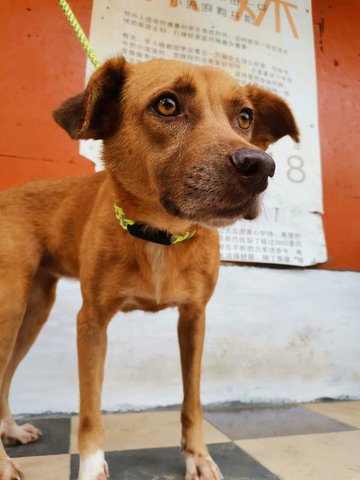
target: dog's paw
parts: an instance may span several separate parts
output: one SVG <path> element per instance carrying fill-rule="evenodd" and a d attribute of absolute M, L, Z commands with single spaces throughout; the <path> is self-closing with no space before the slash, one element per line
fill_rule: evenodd
<path fill-rule="evenodd" d="M 186 466 L 186 471 L 185 480 L 222 480 L 223 477 L 218 467 L 209 455 L 205 456 L 201 454 L 193 453 L 188 452 L 184 451 L 184 454 Z"/>
<path fill-rule="evenodd" d="M 104 472 L 105 473 L 100 473 L 96 478 L 96 480 L 107 480 L 109 478 L 107 474 Z"/>
<path fill-rule="evenodd" d="M 95 480 L 107 480 L 109 477 L 109 471 L 108 467 L 107 462 L 104 461 L 103 470 L 102 472 L 97 475 Z"/>
<path fill-rule="evenodd" d="M 4 440 L 4 442 L 10 445 L 21 444 L 27 444 L 36 441 L 40 438 L 42 434 L 40 430 L 30 424 L 26 424 L 19 426 L 15 422 L 11 422 L 4 425 L 2 429 L 2 437 Z"/>
<path fill-rule="evenodd" d="M 12 461 L 12 460 L 8 458 L 5 458 L 0 460 L 0 480 L 21 480 L 25 479 L 23 474 L 19 469 Z"/>
<path fill-rule="evenodd" d="M 107 463 L 105 462 L 100 472 L 96 473 L 95 472 L 95 471 L 92 473 L 88 471 L 86 474 L 82 473 L 79 474 L 79 480 L 107 480 L 109 477 L 109 472 Z"/>
<path fill-rule="evenodd" d="M 78 480 L 107 480 L 109 477 L 109 471 L 107 463 L 104 458 L 104 453 L 101 451 L 99 451 L 86 457 L 80 461 L 80 467 L 79 476 Z"/>

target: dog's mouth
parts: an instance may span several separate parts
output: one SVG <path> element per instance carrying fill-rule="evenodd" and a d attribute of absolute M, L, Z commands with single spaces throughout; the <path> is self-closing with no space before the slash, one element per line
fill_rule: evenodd
<path fill-rule="evenodd" d="M 236 221 L 241 219 L 254 220 L 258 215 L 260 210 L 259 205 L 259 194 L 252 194 L 243 200 L 229 203 L 225 202 L 223 198 L 219 199 L 208 199 L 203 203 L 194 203 L 193 201 L 185 202 L 177 202 L 171 199 L 170 195 L 164 195 L 161 199 L 161 203 L 167 212 L 174 216 L 207 226 L 214 227 L 222 227 L 230 225 Z"/>

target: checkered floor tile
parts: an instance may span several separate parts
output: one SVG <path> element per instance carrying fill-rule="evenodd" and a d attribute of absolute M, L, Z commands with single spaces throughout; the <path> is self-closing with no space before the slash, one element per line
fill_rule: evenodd
<path fill-rule="evenodd" d="M 329 402 L 296 406 L 270 407 L 220 407 L 205 410 L 204 428 L 211 455 L 219 466 L 226 480 L 360 480 L 360 402 Z M 114 414 L 107 414 L 103 416 L 106 432 L 106 455 L 112 480 L 184 480 L 184 464 L 178 444 L 180 436 L 179 411 L 166 411 Z M 33 444 L 6 447 L 8 454 L 16 459 L 28 480 L 76 480 L 79 462 L 76 445 L 77 417 L 46 417 L 22 418 L 19 423 L 31 422 L 43 431 L 43 437 Z"/>

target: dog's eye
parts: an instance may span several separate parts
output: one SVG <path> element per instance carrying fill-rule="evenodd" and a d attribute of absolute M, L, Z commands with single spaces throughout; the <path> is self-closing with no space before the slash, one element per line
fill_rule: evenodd
<path fill-rule="evenodd" d="M 246 108 L 245 108 L 241 110 L 238 120 L 239 125 L 241 129 L 246 130 L 250 129 L 253 123 L 253 113 L 250 109 Z"/>
<path fill-rule="evenodd" d="M 156 101 L 154 105 L 154 108 L 156 112 L 157 113 L 161 116 L 168 117 L 175 116 L 179 114 L 179 108 L 177 102 L 175 98 L 171 96 L 164 96 Z"/>

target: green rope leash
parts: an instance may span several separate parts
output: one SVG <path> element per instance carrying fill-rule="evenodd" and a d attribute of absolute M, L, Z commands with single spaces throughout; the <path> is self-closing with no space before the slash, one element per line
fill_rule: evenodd
<path fill-rule="evenodd" d="M 76 35 L 83 47 L 88 57 L 95 68 L 98 69 L 101 65 L 92 49 L 86 36 L 75 16 L 73 12 L 68 4 L 66 0 L 58 0 L 58 2 L 68 20 Z"/>

